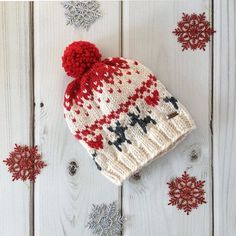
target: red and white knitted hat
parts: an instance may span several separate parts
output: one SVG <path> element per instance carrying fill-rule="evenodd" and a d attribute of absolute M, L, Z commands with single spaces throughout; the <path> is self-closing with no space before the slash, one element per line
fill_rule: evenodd
<path fill-rule="evenodd" d="M 95 45 L 91 43 L 83 41 L 71 43 L 65 50 L 62 59 L 64 68 L 68 76 L 75 78 L 68 86 L 65 92 L 64 99 L 64 114 L 69 128 L 76 138 L 79 139 L 92 156 L 99 170 L 114 183 L 119 185 L 127 178 L 133 175 L 143 167 L 155 159 L 159 157 L 175 146 L 177 142 L 183 139 L 195 126 L 194 122 L 185 108 L 180 102 L 170 94 L 150 70 L 139 62 L 119 57 L 111 57 L 101 60 L 101 55 Z"/>

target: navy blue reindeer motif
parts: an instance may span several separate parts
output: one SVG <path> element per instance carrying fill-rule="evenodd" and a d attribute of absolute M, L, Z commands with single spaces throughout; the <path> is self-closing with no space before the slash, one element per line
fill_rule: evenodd
<path fill-rule="evenodd" d="M 130 140 L 126 138 L 125 133 L 125 131 L 129 128 L 126 126 L 121 126 L 120 122 L 118 121 L 117 120 L 115 130 L 112 126 L 108 127 L 108 129 L 110 132 L 114 132 L 118 137 L 117 138 L 114 142 L 108 141 L 108 144 L 111 145 L 115 145 L 115 146 L 119 151 L 123 151 L 122 150 L 120 146 L 122 145 L 122 143 L 126 142 L 130 144 L 131 144 L 131 141 Z"/>
<path fill-rule="evenodd" d="M 140 110 L 137 106 L 136 109 L 137 110 L 139 114 L 137 115 L 134 113 L 129 112 L 128 115 L 131 119 L 131 123 L 130 124 L 131 126 L 135 126 L 137 123 L 146 134 L 147 132 L 147 128 L 146 128 L 149 123 L 157 124 L 155 120 L 151 118 L 152 117 L 148 115 L 142 119 L 141 117 L 140 119 Z"/>
<path fill-rule="evenodd" d="M 177 102 L 178 102 L 176 98 L 172 96 L 170 97 L 166 96 L 163 100 L 167 103 L 170 102 L 171 102 L 171 103 L 176 110 L 178 110 L 179 107 L 178 106 Z"/>

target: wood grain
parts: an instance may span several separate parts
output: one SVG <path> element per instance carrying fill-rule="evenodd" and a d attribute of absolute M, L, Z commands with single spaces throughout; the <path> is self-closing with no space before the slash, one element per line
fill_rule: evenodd
<path fill-rule="evenodd" d="M 66 76 L 61 65 L 61 57 L 63 53 L 63 49 L 70 43 L 76 40 L 86 40 L 96 43 L 100 49 L 104 57 L 110 55 L 119 56 L 120 52 L 120 3 L 116 1 L 108 2 L 101 2 L 101 8 L 103 12 L 103 17 L 94 24 L 89 31 L 75 29 L 71 26 L 65 26 L 64 9 L 59 2 L 35 2 L 34 12 L 35 46 L 35 88 L 36 110 L 36 142 L 40 147 L 44 158 L 48 165 L 47 169 L 36 184 L 35 193 L 35 236 L 48 235 L 55 235 L 59 236 L 64 235 L 89 235 L 91 234 L 85 227 L 92 204 L 105 203 L 109 203 L 115 200 L 120 201 L 120 189 L 100 174 L 87 152 L 73 136 L 70 132 L 63 117 L 63 96 L 65 88 L 71 79 Z M 72 177 L 68 172 L 68 166 L 71 161 L 75 161 L 79 167 L 76 174 Z"/>
<path fill-rule="evenodd" d="M 236 235 L 236 226 L 235 222 L 236 218 L 236 183 L 235 179 L 236 153 L 236 20 L 235 15 L 236 9 L 236 5 L 235 1 L 228 0 L 226 1 L 220 1 L 216 0 L 214 6 L 214 21 L 216 32 L 214 43 L 214 83 L 213 100 L 214 104 L 213 111 L 213 148 L 214 184 L 214 215 L 215 235 L 219 236 L 223 235 L 228 236 L 232 236 Z"/>
<path fill-rule="evenodd" d="M 132 179 L 124 185 L 123 192 L 123 212 L 133 221 L 125 229 L 125 235 L 145 236 L 160 235 L 177 236 L 175 235 L 190 236 L 200 235 L 205 236 L 211 232 L 211 204 L 210 139 L 209 125 L 210 121 L 210 106 L 211 56 L 211 52 L 208 45 L 205 52 L 201 51 L 181 51 L 181 46 L 172 32 L 181 18 L 182 12 L 191 13 L 193 12 L 198 13 L 206 12 L 208 20 L 211 7 L 208 1 L 125 1 L 123 10 L 124 14 L 123 19 L 124 30 L 123 35 L 123 56 L 137 59 L 150 68 L 166 86 L 172 94 L 178 98 L 188 109 L 196 122 L 197 128 L 188 138 L 175 149 L 164 157 L 154 162 L 140 173 L 141 178 L 138 180 Z M 190 174 L 206 181 L 205 187 L 207 204 L 200 206 L 197 210 L 193 210 L 189 216 L 172 206 L 168 206 L 168 187 L 166 183 L 171 179 L 182 174 L 186 170 Z M 192 159 L 191 154 L 194 149 L 197 153 L 197 159 Z"/>
<path fill-rule="evenodd" d="M 7 166 L 1 162 L 6 159 L 9 153 L 14 147 L 14 143 L 30 145 L 31 141 L 31 126 L 32 122 L 31 111 L 31 92 L 30 87 L 31 83 L 29 70 L 30 66 L 29 55 L 29 3 L 25 2 L 12 3 L 6 2 L 1 2 L 0 5 L 0 102 L 0 112 L 1 116 L 0 129 L 0 208 L 1 215 L 0 226 L 0 235 L 5 236 L 10 236 L 21 235 L 28 236 L 30 231 L 29 207 L 30 203 L 30 184 L 27 182 L 24 183 L 20 181 L 12 182 L 11 175 L 7 170 Z"/>

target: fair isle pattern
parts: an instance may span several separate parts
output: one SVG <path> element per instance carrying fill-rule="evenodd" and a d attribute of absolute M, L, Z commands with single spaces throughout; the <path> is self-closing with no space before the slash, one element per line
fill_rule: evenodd
<path fill-rule="evenodd" d="M 81 140 L 82 144 L 87 148 L 100 171 L 113 182 L 119 185 L 127 178 L 134 174 L 146 165 L 156 158 L 164 154 L 173 147 L 191 131 L 195 127 L 194 123 L 186 109 L 170 94 L 150 70 L 144 66 L 139 62 L 123 58 L 108 58 L 100 62 L 96 63 L 88 72 L 83 75 L 82 82 L 76 79 L 69 84 L 66 90 L 64 98 L 64 111 L 66 120 L 71 131 L 77 139 Z"/>
<path fill-rule="evenodd" d="M 103 125 L 110 124 L 113 120 L 117 120 L 122 113 L 128 113 L 130 107 L 135 105 L 138 99 L 145 100 L 151 107 L 157 105 L 159 95 L 157 89 L 157 80 L 151 71 L 143 70 L 141 76 L 140 74 L 141 65 L 136 61 L 132 62 L 121 58 L 108 58 L 101 63 L 97 63 L 95 68 L 86 75 L 90 84 L 83 83 L 79 93 L 73 98 L 70 96 L 73 89 L 77 89 L 77 81 L 75 80 L 69 85 L 66 92 L 64 105 L 66 110 L 72 110 L 70 117 L 72 131 L 78 139 L 81 139 L 87 143 L 91 148 L 102 148 L 103 146 L 101 132 L 99 130 L 103 130 Z M 147 79 L 142 80 L 138 79 L 142 76 Z M 131 92 L 130 93 L 126 92 L 128 87 Z M 124 101 L 124 91 L 127 96 Z M 80 128 L 84 126 L 84 130 Z M 88 115 L 91 113 L 92 117 Z"/>

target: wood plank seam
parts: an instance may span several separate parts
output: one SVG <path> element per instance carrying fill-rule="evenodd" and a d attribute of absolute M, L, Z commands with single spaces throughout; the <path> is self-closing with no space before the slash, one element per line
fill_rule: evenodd
<path fill-rule="evenodd" d="M 34 83 L 34 2 L 29 2 L 29 60 L 30 66 L 29 70 L 30 86 L 30 102 L 31 110 L 30 108 L 31 116 L 31 135 L 30 133 L 31 139 L 31 146 L 35 145 L 35 104 Z M 32 181 L 30 184 L 30 206 L 29 221 L 30 219 L 29 226 L 29 234 L 30 236 L 34 236 L 34 213 L 35 215 L 34 208 L 34 184 Z"/>
<path fill-rule="evenodd" d="M 120 0 L 120 5 L 119 3 L 120 11 L 120 55 L 122 58 L 123 54 L 123 9 L 124 5 L 123 4 L 123 0 Z M 123 186 L 121 186 L 120 189 L 120 205 L 121 213 L 121 217 L 123 217 L 123 212 L 124 214 L 123 207 Z M 121 236 L 123 235 L 124 226 L 123 228 L 122 226 Z"/>
<path fill-rule="evenodd" d="M 213 144 L 214 140 L 213 133 L 213 125 L 214 109 L 214 105 L 213 107 L 214 101 L 214 35 L 211 40 L 211 78 L 210 103 L 210 148 L 210 157 L 211 155 L 210 161 L 210 165 L 211 171 L 210 169 L 211 177 L 211 214 L 210 212 L 211 220 L 211 230 L 210 235 L 213 236 L 214 236 L 214 168 L 213 149 Z M 215 29 L 214 20 L 214 0 L 211 0 L 211 20 L 212 28 Z"/>

